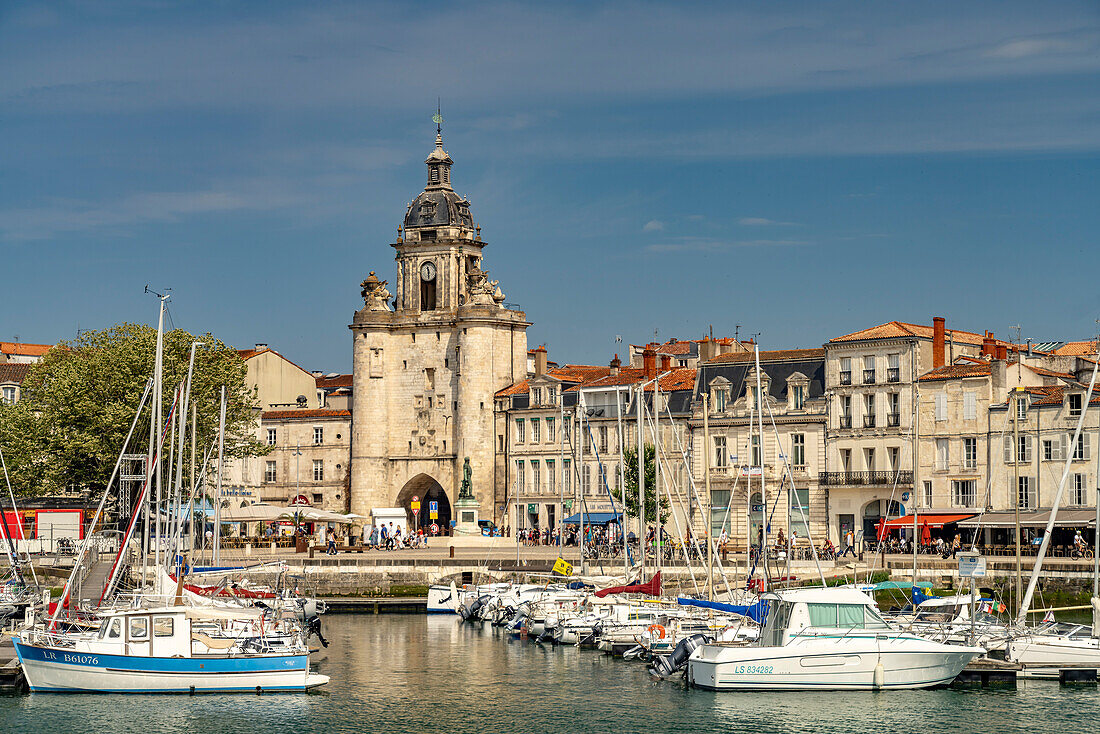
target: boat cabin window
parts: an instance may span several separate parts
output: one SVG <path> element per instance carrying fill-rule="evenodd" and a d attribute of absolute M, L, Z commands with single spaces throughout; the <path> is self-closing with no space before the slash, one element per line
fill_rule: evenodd
<path fill-rule="evenodd" d="M 122 632 L 122 620 L 116 618 L 111 621 L 106 635 L 108 639 L 117 639 L 121 638 Z"/>
<path fill-rule="evenodd" d="M 771 645 L 780 645 L 782 637 L 788 626 L 793 606 L 792 602 L 779 602 L 774 604 L 774 610 L 770 613 L 766 627 L 765 635 L 762 636 L 763 643 Z M 769 606 L 773 603 L 769 601 Z"/>
<path fill-rule="evenodd" d="M 148 640 L 148 618 L 144 617 L 136 617 L 129 620 L 129 639 L 133 641 L 142 640 Z"/>
<path fill-rule="evenodd" d="M 154 637 L 171 637 L 173 634 L 173 619 L 170 617 L 154 617 L 153 622 Z"/>
<path fill-rule="evenodd" d="M 807 603 L 811 627 L 851 629 L 852 628 L 884 628 L 888 626 L 871 606 L 856 604 L 839 604 Z"/>

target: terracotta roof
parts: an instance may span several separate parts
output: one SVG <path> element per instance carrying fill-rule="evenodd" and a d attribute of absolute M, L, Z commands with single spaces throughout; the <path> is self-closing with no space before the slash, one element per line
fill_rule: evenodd
<path fill-rule="evenodd" d="M 262 420 L 271 420 L 300 418 L 304 419 L 309 418 L 327 418 L 350 417 L 352 413 L 348 410 L 326 409 L 304 409 L 300 410 L 286 410 L 264 411 L 262 414 Z"/>
<path fill-rule="evenodd" d="M 569 388 L 569 392 L 584 389 L 633 385 L 653 378 L 646 378 L 644 370 L 640 368 L 622 368 L 618 375 L 608 375 L 599 379 Z M 687 390 L 693 389 L 695 380 L 696 368 L 680 367 L 663 373 L 659 381 L 660 389 L 664 391 Z M 647 390 L 652 390 L 652 386 L 648 386 Z"/>
<path fill-rule="evenodd" d="M 20 343 L 16 342 L 0 342 L 0 353 L 11 355 L 40 357 L 45 355 L 54 345 Z"/>
<path fill-rule="evenodd" d="M 1053 354 L 1060 356 L 1083 356 L 1095 354 L 1097 349 L 1097 343 L 1094 339 L 1089 341 L 1082 341 L 1068 342 L 1054 350 Z"/>
<path fill-rule="evenodd" d="M 276 350 L 269 348 L 259 350 L 253 349 L 238 349 L 237 352 L 241 356 L 242 360 L 246 361 L 261 354 L 272 353 L 295 367 L 311 375 L 312 377 L 312 373 L 286 357 Z"/>
<path fill-rule="evenodd" d="M 801 360 L 812 359 L 824 359 L 826 351 L 822 348 L 760 351 L 760 362 L 771 361 Z M 708 360 L 707 364 L 731 363 L 740 362 L 751 362 L 756 360 L 753 352 L 739 352 L 720 355 Z"/>
<path fill-rule="evenodd" d="M 919 377 L 917 381 L 927 381 L 946 380 L 977 377 L 989 377 L 992 373 L 992 366 L 988 363 L 976 363 L 968 361 L 937 368 Z"/>
<path fill-rule="evenodd" d="M 32 366 L 31 364 L 15 363 L 4 363 L 0 365 L 0 383 L 14 383 L 21 384 Z"/>
<path fill-rule="evenodd" d="M 567 383 L 584 383 L 608 375 L 611 367 L 587 365 L 566 365 L 548 370 L 547 374 Z M 500 390 L 495 393 L 495 397 L 505 397 L 513 395 L 526 393 L 529 389 L 529 380 L 523 380 Z"/>
<path fill-rule="evenodd" d="M 832 339 L 828 343 L 882 339 L 915 337 L 932 340 L 933 336 L 933 327 L 896 321 L 886 323 Z M 985 336 L 976 333 L 947 328 L 947 340 L 959 343 L 982 345 Z M 1000 340 L 994 340 L 999 344 L 1008 344 Z"/>
<path fill-rule="evenodd" d="M 1041 367 L 1027 365 L 1023 365 L 1036 374 L 1040 375 L 1075 381 L 1076 380 L 1076 376 L 1070 373 L 1059 372 Z"/>
<path fill-rule="evenodd" d="M 353 374 L 343 374 L 332 377 L 316 377 L 316 386 L 321 389 L 330 389 L 344 387 L 353 387 Z"/>

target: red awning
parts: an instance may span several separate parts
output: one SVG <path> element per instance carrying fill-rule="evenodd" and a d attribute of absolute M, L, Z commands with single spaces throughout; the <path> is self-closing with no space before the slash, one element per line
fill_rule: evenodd
<path fill-rule="evenodd" d="M 977 513 L 955 514 L 932 513 L 928 514 L 917 514 L 916 523 L 919 527 L 941 528 L 945 525 L 954 523 L 974 517 Z M 914 517 L 910 515 L 901 517 L 891 519 L 879 523 L 880 532 L 899 529 L 914 528 Z"/>

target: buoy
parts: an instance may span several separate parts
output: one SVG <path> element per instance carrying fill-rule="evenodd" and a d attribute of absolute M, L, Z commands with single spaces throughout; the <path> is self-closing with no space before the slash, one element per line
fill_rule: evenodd
<path fill-rule="evenodd" d="M 873 677 L 873 687 L 876 689 L 881 689 L 884 685 L 885 671 L 881 660 L 875 666 Z"/>
<path fill-rule="evenodd" d="M 656 633 L 659 639 L 664 639 L 666 636 L 666 630 L 662 625 L 658 624 L 652 624 L 646 629 L 651 635 Z"/>

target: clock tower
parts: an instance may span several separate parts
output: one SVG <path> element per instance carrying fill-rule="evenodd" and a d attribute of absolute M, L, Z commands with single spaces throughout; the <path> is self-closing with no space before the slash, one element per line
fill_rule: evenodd
<path fill-rule="evenodd" d="M 405 507 L 411 528 L 413 501 L 420 502 L 419 525 L 455 521 L 461 530 L 463 519 L 499 519 L 494 496 L 494 392 L 526 377 L 526 315 L 504 305 L 504 294 L 482 265 L 484 242 L 470 212 L 470 201 L 454 192 L 451 180 L 452 159 L 443 147 L 441 129 L 437 126 L 434 150 L 427 156 L 427 185 L 409 205 L 393 246 L 397 268 L 392 289 L 372 271 L 363 284 L 364 307 L 357 311 L 349 328 L 353 334 L 353 409 L 350 511 L 369 517 L 371 509 Z M 455 508 L 467 456 L 473 500 Z"/>

